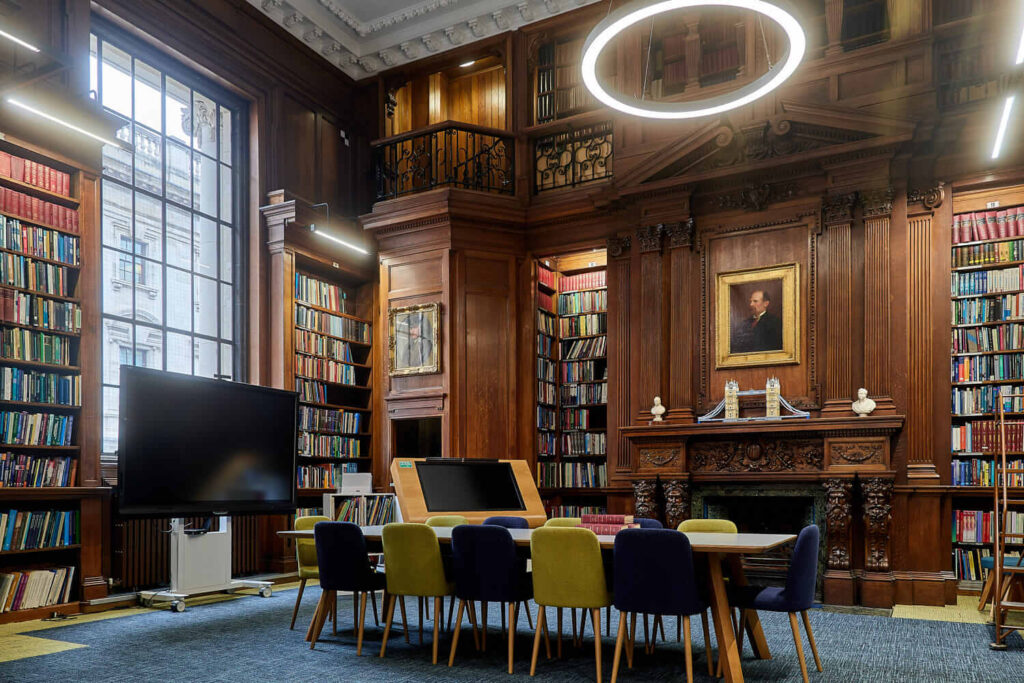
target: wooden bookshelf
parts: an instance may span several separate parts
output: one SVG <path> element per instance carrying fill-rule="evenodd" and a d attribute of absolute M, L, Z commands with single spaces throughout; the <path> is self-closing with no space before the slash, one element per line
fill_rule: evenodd
<path fill-rule="evenodd" d="M 532 74 L 533 100 L 533 124 L 543 124 L 597 109 L 598 103 L 584 86 L 580 70 L 580 61 L 586 33 L 574 28 L 572 32 L 554 37 L 539 43 L 533 56 L 534 69 Z M 604 78 L 614 86 L 614 49 L 608 49 L 598 67 Z"/>

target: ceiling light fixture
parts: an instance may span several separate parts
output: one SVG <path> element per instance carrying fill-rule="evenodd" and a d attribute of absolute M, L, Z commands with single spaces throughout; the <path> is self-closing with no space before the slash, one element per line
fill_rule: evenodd
<path fill-rule="evenodd" d="M 362 254 L 370 254 L 367 250 L 363 248 L 339 238 L 318 228 L 315 224 L 312 224 L 308 227 L 313 234 L 322 238 L 330 240 Z"/>
<path fill-rule="evenodd" d="M 476 60 L 474 59 L 475 60 L 470 60 L 459 65 L 462 68 L 466 68 L 471 66 L 475 64 Z"/>
<path fill-rule="evenodd" d="M 1000 154 L 1010 114 L 1014 104 L 1015 96 L 1007 96 L 1004 106 L 992 151 L 991 158 L 996 159 Z"/>
<path fill-rule="evenodd" d="M 106 144 L 118 147 L 123 147 L 122 143 L 105 138 L 38 109 L 16 99 L 8 96 L 5 100 L 10 104 L 25 110 L 44 119 L 65 127 L 76 132 Z"/>
<path fill-rule="evenodd" d="M 0 30 L 0 36 L 21 46 L 35 53 L 41 52 L 39 48 L 20 39 L 4 31 Z"/>
<path fill-rule="evenodd" d="M 658 119 L 686 119 L 722 113 L 753 102 L 778 87 L 793 74 L 803 57 L 806 49 L 806 36 L 792 10 L 782 8 L 789 6 L 780 0 L 769 2 L 762 0 L 641 0 L 615 10 L 595 26 L 585 41 L 582 60 L 582 73 L 584 84 L 594 97 L 613 109 L 636 116 Z M 614 37 L 636 23 L 662 13 L 697 7 L 732 8 L 753 11 L 775 21 L 788 36 L 788 49 L 778 64 L 750 83 L 724 95 L 687 102 L 654 102 L 624 95 L 615 96 L 604 89 L 597 75 L 597 62 L 601 53 Z"/>

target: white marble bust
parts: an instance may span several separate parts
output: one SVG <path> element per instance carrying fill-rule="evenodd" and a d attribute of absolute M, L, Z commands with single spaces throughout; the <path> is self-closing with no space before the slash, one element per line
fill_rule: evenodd
<path fill-rule="evenodd" d="M 659 396 L 654 397 L 653 405 L 649 412 L 653 415 L 652 422 L 663 422 L 662 415 L 666 412 L 666 408 L 662 403 Z"/>
<path fill-rule="evenodd" d="M 852 411 L 860 417 L 865 417 L 875 410 L 876 404 L 872 399 L 868 398 L 868 392 L 864 387 L 857 390 L 857 400 L 852 403 Z"/>

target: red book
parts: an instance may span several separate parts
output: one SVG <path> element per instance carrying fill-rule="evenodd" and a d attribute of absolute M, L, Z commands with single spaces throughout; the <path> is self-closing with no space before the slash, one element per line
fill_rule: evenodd
<path fill-rule="evenodd" d="M 585 514 L 581 516 L 581 524 L 616 525 L 632 524 L 635 518 L 631 515 L 607 514 Z"/>
<path fill-rule="evenodd" d="M 16 156 L 11 156 L 11 177 L 16 180 L 24 181 L 25 165 L 25 160 Z"/>
<path fill-rule="evenodd" d="M 985 229 L 985 235 L 984 239 L 995 239 L 997 236 L 997 211 L 993 210 L 984 212 Z"/>
<path fill-rule="evenodd" d="M 70 197 L 70 175 L 66 173 L 62 173 L 62 193 Z"/>
<path fill-rule="evenodd" d="M 4 152 L 0 152 L 0 175 L 7 177 L 11 177 L 11 154 Z"/>
<path fill-rule="evenodd" d="M 960 233 L 961 223 L 961 215 L 957 214 L 958 215 L 954 215 L 952 225 L 952 243 L 955 244 L 961 241 Z"/>
<path fill-rule="evenodd" d="M 1007 210 L 1001 210 L 996 212 L 996 233 L 999 238 L 1004 238 L 1008 236 L 1006 223 L 1007 215 Z"/>
<path fill-rule="evenodd" d="M 598 535 L 609 535 L 613 536 L 623 529 L 630 528 L 639 528 L 638 524 L 619 525 L 617 524 L 581 524 L 579 528 L 585 528 L 589 529 Z"/>
<path fill-rule="evenodd" d="M 1015 236 L 1024 236 L 1024 205 L 1011 210 L 1014 214 L 1015 218 L 1013 225 L 1014 225 L 1014 231 L 1012 234 Z"/>

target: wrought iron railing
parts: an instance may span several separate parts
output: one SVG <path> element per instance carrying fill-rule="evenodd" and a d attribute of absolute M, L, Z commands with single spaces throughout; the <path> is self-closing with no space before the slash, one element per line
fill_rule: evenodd
<path fill-rule="evenodd" d="M 612 122 L 602 122 L 577 128 L 567 127 L 559 132 L 535 139 L 533 147 L 534 157 L 534 191 L 538 193 L 548 190 L 574 186 L 611 177 L 613 168 Z"/>
<path fill-rule="evenodd" d="M 376 197 L 379 201 L 445 186 L 513 195 L 515 192 L 514 140 L 512 136 L 497 130 L 449 121 L 374 143 L 376 182 L 377 186 Z"/>

